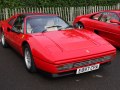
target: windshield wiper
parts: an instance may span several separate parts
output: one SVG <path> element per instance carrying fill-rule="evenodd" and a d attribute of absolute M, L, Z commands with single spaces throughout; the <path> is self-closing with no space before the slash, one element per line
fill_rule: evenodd
<path fill-rule="evenodd" d="M 69 28 L 73 28 L 73 26 L 71 25 L 68 26 L 64 29 Z"/>
<path fill-rule="evenodd" d="M 68 26 L 63 28 L 58 29 L 60 30 L 64 29 L 63 30 L 68 28 L 69 29 L 73 28 L 74 27 L 71 25 Z"/>
<path fill-rule="evenodd" d="M 58 25 L 55 25 L 46 27 L 47 28 L 57 27 L 59 31 L 60 30 L 63 29 L 60 27 L 63 27 Z"/>
<path fill-rule="evenodd" d="M 46 27 L 47 28 L 58 27 L 63 27 L 58 25 L 55 25 Z"/>

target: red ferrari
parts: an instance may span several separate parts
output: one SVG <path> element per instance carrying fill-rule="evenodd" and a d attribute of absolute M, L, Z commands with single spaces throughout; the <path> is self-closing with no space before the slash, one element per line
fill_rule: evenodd
<path fill-rule="evenodd" d="M 110 44 L 99 36 L 93 33 L 93 32 L 82 30 L 72 28 L 72 27 L 58 16 L 57 15 L 45 14 L 25 13 L 27 14 L 20 14 L 13 16 L 5 21 L 1 21 L 0 25 L 1 27 L 1 43 L 3 47 L 7 47 L 8 45 L 12 47 L 21 54 L 24 58 L 25 65 L 27 70 L 31 72 L 35 72 L 37 68 L 48 73 L 55 77 L 60 76 L 72 74 L 78 74 L 82 73 L 99 69 L 102 65 L 107 64 L 111 62 L 116 53 L 116 49 Z"/>
<path fill-rule="evenodd" d="M 114 11 L 103 11 L 91 14 L 89 14 L 81 16 L 77 16 L 75 19 L 73 25 L 74 23 L 75 28 L 83 28 L 93 31 L 97 34 L 99 35 L 108 41 L 112 44 L 118 47 L 120 47 L 120 11 L 116 11 L 112 10 Z"/>

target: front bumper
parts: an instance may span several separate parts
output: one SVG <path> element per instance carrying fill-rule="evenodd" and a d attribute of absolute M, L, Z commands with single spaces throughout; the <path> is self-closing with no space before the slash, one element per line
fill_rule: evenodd
<path fill-rule="evenodd" d="M 61 62 L 61 64 L 59 61 L 59 64 L 52 64 L 39 59 L 35 57 L 34 58 L 35 63 L 37 68 L 41 70 L 52 74 L 53 76 L 54 77 L 67 75 L 72 74 L 74 74 L 77 69 L 80 68 L 81 66 L 72 68 L 68 70 L 58 70 L 58 68 L 59 66 L 71 63 L 83 62 L 87 61 L 91 59 L 95 60 L 95 59 L 110 55 L 113 57 L 109 60 L 103 61 L 104 62 L 100 61 L 102 62 L 97 62 L 90 64 L 91 65 L 93 65 L 99 63 L 100 65 L 100 67 L 105 64 L 107 64 L 111 62 L 115 56 L 116 52 L 115 54 L 115 50 L 114 52 L 109 52 L 95 55 L 91 56 L 88 57 L 88 55 L 86 59 L 85 56 L 83 60 L 83 58 L 79 58 L 78 60 L 78 58 L 75 60 L 70 60 L 70 62 L 65 63 Z M 82 66 L 83 67 L 88 66 L 90 65 L 83 65 L 85 66 Z"/>
<path fill-rule="evenodd" d="M 74 70 L 72 71 L 64 72 L 56 74 L 53 74 L 50 76 L 55 77 L 60 77 L 69 75 L 73 75 L 76 74 L 76 70 Z M 102 64 L 101 63 L 100 68 L 102 68 L 103 67 L 111 64 L 111 62 L 107 62 Z"/>

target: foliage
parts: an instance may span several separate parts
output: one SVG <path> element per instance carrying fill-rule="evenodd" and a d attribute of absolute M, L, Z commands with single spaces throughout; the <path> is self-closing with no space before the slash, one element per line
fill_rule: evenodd
<path fill-rule="evenodd" d="M 119 3 L 119 0 L 0 0 L 0 8 L 7 8 L 22 7 L 66 7 L 73 6 L 77 7 L 78 6 L 93 5 L 113 5 Z"/>

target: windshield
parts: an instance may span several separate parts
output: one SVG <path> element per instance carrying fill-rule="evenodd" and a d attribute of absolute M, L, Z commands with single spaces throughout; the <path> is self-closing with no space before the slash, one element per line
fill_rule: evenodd
<path fill-rule="evenodd" d="M 35 33 L 48 31 L 52 31 L 64 29 L 70 26 L 68 25 L 70 24 L 68 24 L 63 20 L 59 17 L 57 16 L 30 16 L 32 17 L 28 17 L 26 20 L 26 27 L 27 33 Z"/>

